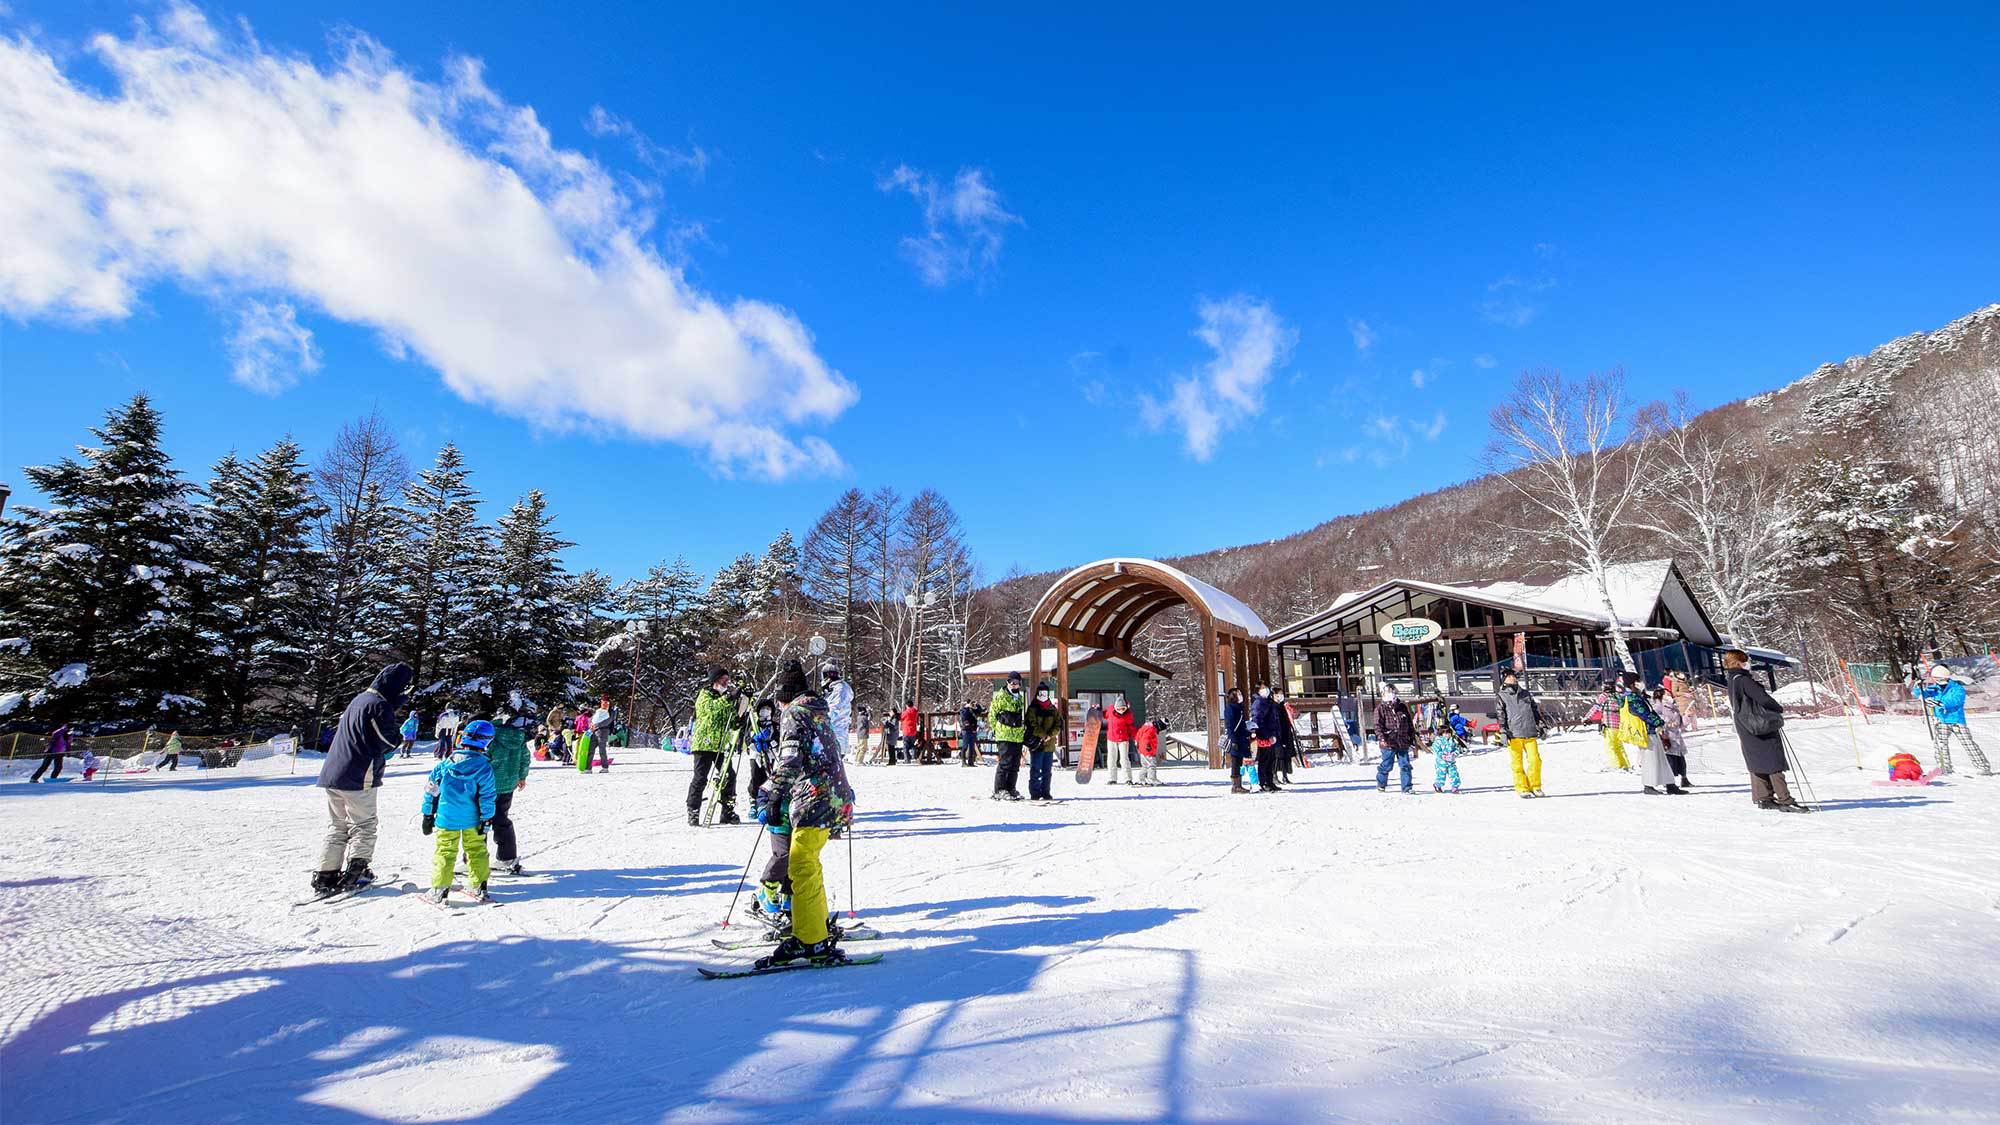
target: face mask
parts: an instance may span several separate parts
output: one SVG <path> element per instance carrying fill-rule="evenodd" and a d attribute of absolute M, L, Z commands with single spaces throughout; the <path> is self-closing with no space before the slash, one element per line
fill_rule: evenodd
<path fill-rule="evenodd" d="M 1271 696 L 1270 689 L 1260 688 L 1258 694 L 1260 697 L 1267 698 Z"/>
<path fill-rule="evenodd" d="M 1044 692 L 1042 693 L 1038 693 L 1037 700 L 1045 703 L 1049 701 L 1050 697 L 1048 693 Z"/>

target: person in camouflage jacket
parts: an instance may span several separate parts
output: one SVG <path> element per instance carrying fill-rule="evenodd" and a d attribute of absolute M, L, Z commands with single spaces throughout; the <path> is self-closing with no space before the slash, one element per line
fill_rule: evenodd
<path fill-rule="evenodd" d="M 825 881 L 820 852 L 833 829 L 851 823 L 854 794 L 847 778 L 826 702 L 812 692 L 800 662 L 792 658 L 780 670 L 774 693 L 783 706 L 779 721 L 779 743 L 772 773 L 764 788 L 762 806 L 768 824 L 782 824 L 790 828 L 784 868 L 792 885 L 792 932 L 767 960 L 778 963 L 802 957 L 820 959 L 839 956 L 833 947 L 839 935 L 829 933 Z"/>

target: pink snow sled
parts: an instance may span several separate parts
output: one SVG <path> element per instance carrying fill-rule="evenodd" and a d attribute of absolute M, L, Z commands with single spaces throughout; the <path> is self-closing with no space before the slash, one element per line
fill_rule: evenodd
<path fill-rule="evenodd" d="M 1940 776 L 1937 771 L 1931 771 L 1924 774 L 1921 779 L 1878 779 L 1873 782 L 1874 786 L 1887 787 L 1919 787 L 1943 783 L 1937 780 Z"/>

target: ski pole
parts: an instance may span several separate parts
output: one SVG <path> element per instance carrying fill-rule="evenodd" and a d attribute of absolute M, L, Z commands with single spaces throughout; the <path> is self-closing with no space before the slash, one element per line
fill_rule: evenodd
<path fill-rule="evenodd" d="M 753 845 L 740 878 L 738 887 L 733 895 L 729 910 L 721 924 L 724 929 L 728 928 L 732 921 L 734 908 L 740 898 L 740 893 L 747 881 L 747 875 L 750 867 L 754 861 L 758 847 L 762 842 L 764 835 L 768 830 L 768 825 L 761 825 L 759 834 L 753 841 Z"/>
<path fill-rule="evenodd" d="M 1809 807 L 1818 808 L 1820 804 L 1802 764 L 1802 760 L 1788 736 L 1781 733 L 1781 740 L 1785 750 L 1788 762 L 1797 774 L 1800 786 L 1804 793 Z"/>

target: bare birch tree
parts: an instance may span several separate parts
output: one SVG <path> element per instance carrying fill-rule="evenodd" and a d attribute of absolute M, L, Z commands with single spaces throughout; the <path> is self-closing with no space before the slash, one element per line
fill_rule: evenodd
<path fill-rule="evenodd" d="M 1759 640 L 1771 613 L 1793 592 L 1786 583 L 1787 545 L 1793 523 L 1792 508 L 1781 482 L 1741 436 L 1723 436 L 1695 425 L 1685 394 L 1678 395 L 1671 425 L 1658 434 L 1657 474 L 1648 482 L 1634 525 L 1656 534 L 1679 559 L 1687 559 L 1705 604 L 1737 645 Z"/>
<path fill-rule="evenodd" d="M 1623 621 L 1619 619 L 1609 586 L 1610 547 L 1615 530 L 1628 525 L 1654 462 L 1659 414 L 1658 406 L 1636 407 L 1627 394 L 1622 372 L 1614 370 L 1571 381 L 1552 369 L 1524 371 L 1510 397 L 1491 410 L 1492 436 L 1485 463 L 1525 500 L 1530 511 L 1549 517 L 1544 524 L 1513 529 L 1562 548 L 1589 578 L 1600 599 L 1618 660 L 1625 669 L 1636 670 Z"/>
<path fill-rule="evenodd" d="M 828 634 L 830 649 L 857 694 L 865 690 L 873 676 L 865 657 L 869 649 L 870 607 L 877 584 L 874 569 L 878 557 L 875 546 L 881 535 L 881 517 L 870 498 L 857 489 L 849 489 L 836 500 L 808 532 L 802 550 L 801 577 L 811 619 Z"/>

